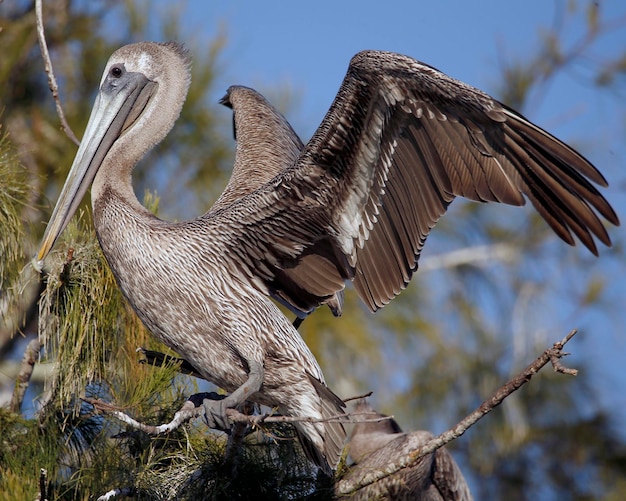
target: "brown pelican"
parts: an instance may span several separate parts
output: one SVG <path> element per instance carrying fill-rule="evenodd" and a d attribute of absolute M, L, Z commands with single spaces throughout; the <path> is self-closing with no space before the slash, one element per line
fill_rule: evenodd
<path fill-rule="evenodd" d="M 469 501 L 473 499 L 468 486 L 458 466 L 446 448 L 439 448 L 434 452 L 420 459 L 409 467 L 364 488 L 349 497 L 350 500 L 371 499 L 415 500 L 430 501 Z M 404 433 L 396 421 L 391 418 L 379 421 L 359 422 L 354 427 L 348 443 L 350 456 L 356 465 L 351 468 L 343 479 L 360 478 L 368 471 L 383 470 L 400 456 L 415 450 L 433 438 L 432 433 L 425 431 L 419 431 Z M 388 417 L 377 412 L 365 401 L 359 401 L 355 407 L 355 412 L 363 414 L 359 417 L 368 419 Z"/>
<path fill-rule="evenodd" d="M 94 225 L 104 253 L 127 300 L 148 328 L 161 340 L 179 353 L 209 380 L 232 393 L 220 402 L 205 402 L 207 422 L 224 425 L 224 410 L 248 399 L 279 408 L 283 414 L 326 418 L 342 411 L 343 403 L 326 387 L 320 367 L 298 333 L 268 296 L 280 300 L 301 317 L 325 303 L 339 314 L 345 280 L 353 280 L 356 290 L 372 311 L 385 305 L 408 284 L 428 233 L 455 196 L 522 205 L 525 195 L 562 239 L 573 245 L 572 232 L 595 254 L 594 236 L 607 245 L 611 243 L 599 215 L 618 225 L 617 215 L 592 184 L 607 185 L 601 174 L 578 153 L 489 96 L 406 56 L 376 51 L 361 52 L 353 58 L 336 99 L 309 143 L 304 147 L 285 120 L 253 90 L 231 87 L 224 102 L 233 107 L 237 144 L 234 175 L 226 191 L 210 211 L 190 221 L 171 223 L 158 219 L 138 202 L 131 186 L 131 173 L 136 162 L 168 133 L 180 113 L 191 75 L 185 50 L 176 43 L 140 43 L 119 48 L 108 60 L 86 132 L 48 225 L 36 259 L 39 267 L 91 185 Z M 340 424 L 302 422 L 297 427 L 310 458 L 327 471 L 336 465 L 345 432 Z"/>

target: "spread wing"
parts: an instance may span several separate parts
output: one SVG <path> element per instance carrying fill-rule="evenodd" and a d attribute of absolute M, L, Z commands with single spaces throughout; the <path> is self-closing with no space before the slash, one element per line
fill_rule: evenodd
<path fill-rule="evenodd" d="M 220 103 L 233 110 L 233 134 L 237 142 L 234 166 L 228 185 L 211 209 L 213 211 L 226 207 L 262 186 L 295 162 L 303 147 L 303 143 L 288 122 L 263 96 L 253 89 L 242 86 L 230 86 Z"/>
<path fill-rule="evenodd" d="M 569 244 L 574 244 L 574 234 L 594 255 L 597 251 L 594 238 L 609 246 L 610 240 L 600 216 L 619 225 L 616 214 L 594 185 L 607 186 L 604 178 L 584 157 L 519 114 L 485 94 L 407 56 L 369 50 L 353 57 L 341 88 L 323 122 L 294 163 L 262 187 L 240 199 L 219 216 L 219 224 L 228 225 L 231 238 L 229 256 L 254 284 L 286 302 L 295 312 L 309 312 L 343 289 L 345 279 L 353 279 L 358 294 L 373 311 L 383 306 L 408 285 L 429 232 L 457 195 L 478 201 L 524 205 L 526 197 L 557 234 Z"/>

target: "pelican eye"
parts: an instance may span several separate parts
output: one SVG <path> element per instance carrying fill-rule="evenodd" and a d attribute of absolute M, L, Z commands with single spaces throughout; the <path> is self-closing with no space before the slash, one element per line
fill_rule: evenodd
<path fill-rule="evenodd" d="M 120 78 L 123 74 L 123 68 L 121 67 L 122 66 L 116 65 L 111 68 L 109 73 L 110 75 L 111 76 L 115 78 Z"/>

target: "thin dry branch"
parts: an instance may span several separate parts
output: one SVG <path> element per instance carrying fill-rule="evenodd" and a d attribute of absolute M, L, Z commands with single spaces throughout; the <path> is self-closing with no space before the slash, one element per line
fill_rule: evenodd
<path fill-rule="evenodd" d="M 229 435 L 224 454 L 223 464 L 230 473 L 232 478 L 236 478 L 241 460 L 242 445 L 248 428 L 248 423 L 244 422 L 240 422 L 233 425 Z M 254 411 L 255 405 L 249 402 L 245 402 L 243 406 L 243 413 L 246 415 L 251 415 Z"/>
<path fill-rule="evenodd" d="M 359 478 L 340 481 L 336 484 L 335 493 L 339 496 L 346 496 L 354 493 L 359 490 L 396 473 L 403 469 L 411 466 L 421 458 L 429 454 L 460 436 L 478 421 L 500 404 L 503 400 L 529 381 L 542 368 L 550 361 L 555 371 L 566 374 L 577 375 L 577 370 L 566 368 L 561 363 L 559 359 L 568 354 L 562 351 L 565 344 L 576 334 L 577 330 L 572 330 L 565 338 L 544 351 L 541 355 L 524 370 L 498 389 L 474 411 L 453 427 L 427 442 L 418 448 L 390 463 L 384 468 L 377 470 L 369 471 Z"/>
<path fill-rule="evenodd" d="M 11 406 L 10 408 L 12 412 L 19 413 L 21 408 L 24 396 L 29 385 L 35 364 L 38 359 L 40 350 L 43 345 L 39 339 L 33 339 L 28 344 L 25 350 L 20 367 L 19 373 L 17 377 L 11 401 Z"/>
<path fill-rule="evenodd" d="M 519 255 L 519 250 L 514 245 L 505 243 L 497 243 L 499 244 L 484 245 L 468 247 L 421 259 L 419 267 L 421 272 L 453 268 L 468 265 L 479 266 L 481 262 L 490 264 L 494 261 L 511 262 L 515 260 Z"/>
<path fill-rule="evenodd" d="M 37 30 L 38 38 L 46 73 L 48 77 L 49 87 L 52 93 L 55 102 L 56 110 L 60 120 L 62 128 L 66 135 L 78 146 L 80 142 L 68 124 L 61 105 L 58 89 L 58 85 L 55 78 L 44 32 L 42 6 L 42 0 L 36 0 L 35 5 Z"/>
<path fill-rule="evenodd" d="M 180 410 L 176 412 L 172 421 L 168 423 L 156 426 L 144 424 L 136 420 L 120 410 L 115 406 L 100 399 L 87 398 L 83 398 L 84 401 L 94 406 L 95 411 L 112 416 L 116 418 L 130 427 L 144 432 L 150 435 L 157 435 L 174 431 L 184 424 L 196 418 L 202 414 L 203 409 L 195 404 L 191 399 L 186 401 L 183 405 Z"/>
<path fill-rule="evenodd" d="M 350 397 L 343 399 L 343 402 L 346 403 L 351 401 L 365 399 L 371 396 L 374 393 L 371 391 L 369 392 L 361 395 Z"/>
<path fill-rule="evenodd" d="M 102 495 L 97 498 L 97 501 L 109 501 L 115 498 L 126 497 L 133 497 L 136 493 L 134 487 L 126 487 L 120 488 L 113 489 Z"/>
<path fill-rule="evenodd" d="M 46 468 L 40 468 L 39 484 L 40 490 L 36 498 L 35 497 L 36 501 L 48 501 L 49 497 L 48 486 L 49 486 L 48 479 L 48 473 Z"/>

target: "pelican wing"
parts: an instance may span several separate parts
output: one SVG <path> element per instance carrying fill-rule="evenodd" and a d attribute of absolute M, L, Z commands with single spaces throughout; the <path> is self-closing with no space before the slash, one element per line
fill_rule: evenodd
<path fill-rule="evenodd" d="M 249 193 L 257 189 L 293 164 L 303 148 L 303 143 L 285 118 L 257 91 L 243 86 L 231 86 L 219 102 L 233 110 L 233 133 L 237 143 L 235 160 L 231 177 L 227 186 L 212 208 L 214 211 L 227 206 Z"/>
<path fill-rule="evenodd" d="M 294 164 L 303 149 L 304 145 L 287 120 L 260 94 L 254 90 L 243 86 L 231 86 L 220 102 L 233 110 L 233 130 L 237 145 L 233 171 L 227 187 L 211 209 L 213 213 L 229 206 L 248 194 L 256 190 Z M 290 300 L 282 291 L 283 287 L 303 283 L 311 283 L 311 278 L 323 272 L 325 262 L 317 253 L 313 253 L 307 258 L 301 258 L 299 266 L 276 270 L 282 277 L 277 278 L 275 273 L 262 273 L 268 283 L 264 285 L 269 287 L 269 293 L 301 315 L 304 313 L 300 307 L 293 308 Z M 339 293 L 325 301 L 336 315 L 341 313 L 343 298 Z M 344 279 L 340 278 L 333 281 L 333 288 L 342 286 Z M 332 273 L 335 269 L 335 265 L 328 266 Z M 327 286 L 322 291 L 326 295 Z M 318 305 L 319 299 L 313 302 Z M 276 286 L 279 281 L 282 285 Z M 297 291 L 292 292 L 297 295 Z"/>
<path fill-rule="evenodd" d="M 373 311 L 385 305 L 407 285 L 415 269 L 422 248 L 429 232 L 457 195 L 478 201 L 524 205 L 526 196 L 556 233 L 569 244 L 574 244 L 573 234 L 595 254 L 594 236 L 608 246 L 611 242 L 599 214 L 612 223 L 620 224 L 614 211 L 592 183 L 606 187 L 606 180 L 587 160 L 565 144 L 489 96 L 407 56 L 367 50 L 354 56 L 339 92 L 326 117 L 294 165 L 238 204 L 239 221 L 246 220 L 245 229 L 235 245 L 249 276 L 263 279 L 273 295 L 280 297 L 296 311 L 310 311 L 343 287 L 343 280 L 352 278 L 361 297 Z"/>

